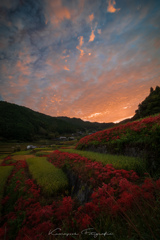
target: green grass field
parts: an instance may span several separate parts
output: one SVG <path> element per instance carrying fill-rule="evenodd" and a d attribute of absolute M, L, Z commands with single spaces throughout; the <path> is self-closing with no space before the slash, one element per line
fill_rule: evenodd
<path fill-rule="evenodd" d="M 30 154 L 31 150 L 27 150 L 25 151 L 19 151 L 12 154 L 13 155 L 26 155 Z"/>
<path fill-rule="evenodd" d="M 98 161 L 103 163 L 104 164 L 112 164 L 115 169 L 119 169 L 132 170 L 136 171 L 140 175 L 147 171 L 146 170 L 145 162 L 138 158 L 134 157 L 130 157 L 121 155 L 117 155 L 105 154 L 95 152 L 78 150 L 74 149 L 60 149 L 60 151 L 68 152 L 71 153 L 75 153 L 85 157 L 94 161 Z"/>
<path fill-rule="evenodd" d="M 58 192 L 66 189 L 68 185 L 68 181 L 67 177 L 63 171 L 61 169 L 57 168 L 46 160 L 46 157 L 36 157 L 34 158 L 30 158 L 26 160 L 27 163 L 29 167 L 29 170 L 33 178 L 34 179 L 35 179 L 38 185 L 42 188 L 42 192 L 46 195 L 49 196 L 54 195 Z"/>

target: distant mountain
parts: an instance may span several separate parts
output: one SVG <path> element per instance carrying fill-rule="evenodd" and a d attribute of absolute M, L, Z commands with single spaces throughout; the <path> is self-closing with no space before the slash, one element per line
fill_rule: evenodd
<path fill-rule="evenodd" d="M 146 97 L 144 101 L 138 105 L 138 109 L 135 111 L 135 115 L 133 116 L 132 120 L 137 120 L 137 119 L 146 117 L 152 115 L 160 113 L 160 88 L 158 85 L 155 89 L 155 91 L 151 86 L 150 90 L 150 94 Z"/>
<path fill-rule="evenodd" d="M 4 101 L 0 101 L 0 140 L 10 140 L 29 141 L 33 141 L 37 140 L 41 138 L 46 139 L 52 139 L 60 135 L 64 134 L 68 134 L 75 133 L 79 131 L 86 132 L 103 130 L 104 129 L 114 126 L 114 123 L 96 123 L 86 122 L 82 120 L 77 118 L 59 117 L 53 117 L 37 112 L 25 107 L 10 103 Z"/>

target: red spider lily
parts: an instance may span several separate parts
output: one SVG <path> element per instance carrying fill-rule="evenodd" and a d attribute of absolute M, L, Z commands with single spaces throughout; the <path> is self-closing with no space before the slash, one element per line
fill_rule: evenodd
<path fill-rule="evenodd" d="M 80 232 L 81 231 L 87 228 L 91 224 L 92 220 L 92 219 L 88 214 L 81 212 L 83 213 L 78 212 L 77 215 L 76 217 L 75 215 L 75 220 L 77 223 L 79 227 Z"/>
<path fill-rule="evenodd" d="M 72 171 L 76 173 L 77 176 L 85 182 L 87 182 L 92 185 L 94 182 L 94 187 L 97 187 L 103 182 L 107 183 L 111 181 L 113 183 L 114 181 L 114 184 L 118 184 L 118 182 L 121 178 L 125 178 L 134 182 L 135 181 L 140 178 L 136 174 L 132 169 L 131 171 L 123 170 L 118 170 L 114 169 L 112 165 L 110 164 L 103 166 L 103 164 L 99 162 L 93 162 L 90 160 L 77 154 L 73 154 L 65 152 L 61 152 L 57 150 L 48 157 L 49 161 L 58 167 L 62 167 L 66 164 L 68 164 L 72 170 Z"/>
<path fill-rule="evenodd" d="M 19 216 L 24 214 L 24 218 L 19 226 L 20 228 L 16 240 L 27 239 L 37 240 L 38 239 L 43 240 L 47 239 L 48 233 L 50 229 L 54 229 L 57 227 L 67 228 L 72 227 L 81 231 L 88 227 L 92 226 L 97 219 L 104 220 L 109 214 L 113 218 L 120 214 L 124 214 L 129 210 L 136 206 L 145 206 L 146 201 L 152 207 L 157 200 L 160 187 L 160 179 L 156 181 L 146 178 L 144 182 L 139 185 L 137 183 L 138 176 L 134 171 L 118 170 L 114 169 L 112 165 L 104 165 L 98 162 L 94 162 L 77 154 L 63 153 L 59 151 L 56 151 L 49 156 L 48 160 L 57 166 L 60 167 L 68 166 L 70 170 L 74 172 L 82 181 L 94 187 L 90 202 L 85 203 L 81 206 L 78 205 L 75 200 L 69 196 L 65 197 L 60 197 L 52 202 L 52 204 L 43 206 L 40 201 L 40 189 L 34 182 L 32 179 L 26 179 L 26 174 L 21 180 L 21 177 L 15 180 L 17 191 L 22 188 L 24 195 L 21 195 L 16 201 L 14 205 L 14 211 L 7 214 L 3 219 L 7 221 L 0 229 L 0 239 L 5 239 L 5 234 L 6 228 L 9 232 L 9 222 L 16 222 Z M 26 171 L 26 164 L 24 160 L 16 163 L 14 170 L 9 180 L 11 183 L 12 177 L 19 171 Z M 2 201 L 4 209 L 6 203 L 10 200 L 10 196 L 6 196 Z"/>
<path fill-rule="evenodd" d="M 9 196 L 8 195 L 2 199 L 1 204 L 3 205 L 9 200 Z"/>
<path fill-rule="evenodd" d="M 153 130 L 154 130 L 154 126 L 159 125 L 160 125 L 160 114 L 158 115 L 153 117 L 149 117 L 142 120 L 131 122 L 122 125 L 122 124 L 116 127 L 113 127 L 113 128 L 101 131 L 95 133 L 84 137 L 78 142 L 75 148 L 80 148 L 78 149 L 86 148 L 88 145 L 93 144 L 94 146 L 95 140 L 97 144 L 104 144 L 113 141 L 117 142 L 116 141 L 124 137 L 128 138 L 127 137 L 128 132 L 137 133 L 142 133 L 142 135 L 147 136 L 145 135 L 149 136 L 148 133 L 149 132 Z"/>
<path fill-rule="evenodd" d="M 64 220 L 64 219 L 69 217 L 72 211 L 73 207 L 73 201 L 71 197 L 70 196 L 68 197 L 64 197 L 63 200 L 57 203 L 57 206 L 54 213 L 58 220 Z"/>

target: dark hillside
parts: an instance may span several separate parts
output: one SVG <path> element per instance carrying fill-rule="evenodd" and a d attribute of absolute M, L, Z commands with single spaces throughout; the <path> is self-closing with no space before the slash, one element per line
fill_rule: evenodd
<path fill-rule="evenodd" d="M 82 119 L 78 118 L 73 118 L 63 117 L 59 117 L 57 118 L 65 121 L 66 121 L 66 122 L 74 125 L 78 128 L 82 129 L 83 128 L 87 129 L 88 131 L 92 131 L 96 130 L 97 131 L 108 128 L 113 127 L 115 124 L 111 122 L 112 123 L 104 123 L 92 122 L 92 123 L 88 121 L 83 121 Z"/>
<path fill-rule="evenodd" d="M 139 104 L 138 108 L 135 112 L 135 114 L 133 118 L 131 119 L 135 120 L 146 117 L 152 115 L 160 113 L 160 88 L 158 85 L 155 89 L 155 91 L 151 86 L 150 91 L 149 97 L 148 95 L 143 102 Z"/>
<path fill-rule="evenodd" d="M 150 94 L 138 105 L 138 109 L 135 111 L 135 115 L 132 118 L 126 119 L 116 124 L 117 125 L 123 124 L 137 120 L 143 118 L 147 117 L 160 113 L 160 88 L 158 85 L 155 89 L 155 91 L 151 86 L 150 90 Z"/>
<path fill-rule="evenodd" d="M 57 117 L 53 117 L 37 112 L 25 107 L 19 106 L 15 104 L 9 103 L 4 101 L 0 101 L 0 140 L 13 140 L 28 141 L 37 140 L 40 138 L 52 139 L 62 134 L 68 134 L 75 133 L 78 131 L 82 131 L 84 132 L 92 130 L 93 131 L 97 131 L 114 125 L 113 123 L 109 124 L 105 124 L 85 122 L 80 119 L 63 117 L 59 118 Z"/>

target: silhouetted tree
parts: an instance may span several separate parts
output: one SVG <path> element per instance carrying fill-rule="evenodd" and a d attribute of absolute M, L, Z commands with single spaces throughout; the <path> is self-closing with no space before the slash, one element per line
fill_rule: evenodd
<path fill-rule="evenodd" d="M 150 93 L 152 93 L 154 91 L 152 87 L 150 89 Z"/>

